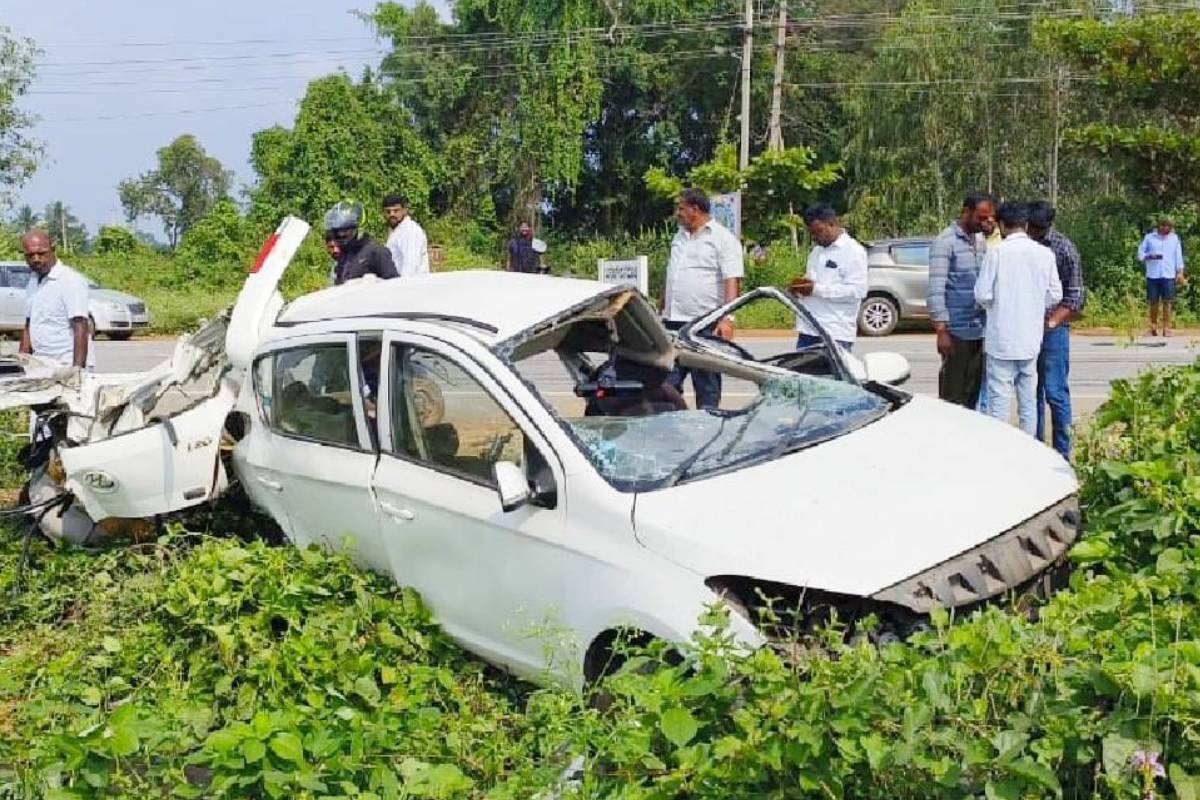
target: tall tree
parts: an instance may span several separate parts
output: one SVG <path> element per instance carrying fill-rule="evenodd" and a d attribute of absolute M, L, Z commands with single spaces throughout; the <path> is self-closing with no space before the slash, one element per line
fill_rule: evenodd
<path fill-rule="evenodd" d="M 1047 20 L 1039 26 L 1039 38 L 1052 53 L 1068 61 L 1085 102 L 1079 105 L 1081 119 L 1064 133 L 1067 144 L 1081 153 L 1117 163 L 1122 176 L 1135 191 L 1164 205 L 1200 200 L 1200 77 L 1200 11 L 1175 11 L 1168 13 L 1113 19 L 1071 20 Z"/>
<path fill-rule="evenodd" d="M 305 94 L 293 128 L 274 127 L 254 134 L 251 161 L 259 179 L 251 191 L 251 216 L 261 225 L 274 225 L 284 213 L 296 214 L 317 222 L 330 206 L 343 199 L 359 200 L 372 212 L 387 193 L 404 192 L 416 217 L 425 216 L 431 184 L 439 180 L 441 166 L 426 143 L 416 135 L 398 107 L 382 95 L 381 88 L 371 80 L 356 84 L 343 74 L 312 81 Z"/>
<path fill-rule="evenodd" d="M 39 52 L 32 40 L 13 36 L 9 28 L 0 25 L 0 205 L 7 202 L 15 190 L 24 184 L 36 169 L 43 152 L 42 145 L 28 134 L 35 121 L 34 117 L 18 108 L 18 102 L 27 91 L 34 75 L 35 60 Z"/>
<path fill-rule="evenodd" d="M 45 227 L 56 247 L 62 252 L 68 254 L 86 252 L 89 244 L 88 230 L 62 201 L 54 201 L 46 206 L 41 218 L 41 224 Z"/>
<path fill-rule="evenodd" d="M 131 224 L 141 217 L 155 217 L 160 220 L 171 248 L 175 247 L 184 233 L 208 212 L 217 201 L 227 196 L 230 174 L 215 157 L 209 156 L 193 135 L 181 135 L 167 146 L 157 150 L 157 167 L 137 177 L 119 182 L 118 192 L 128 220 Z"/>
<path fill-rule="evenodd" d="M 24 232 L 37 227 L 41 224 L 41 218 L 33 208 L 27 204 L 25 204 L 16 209 L 11 218 L 11 223 L 14 229 L 20 232 Z"/>

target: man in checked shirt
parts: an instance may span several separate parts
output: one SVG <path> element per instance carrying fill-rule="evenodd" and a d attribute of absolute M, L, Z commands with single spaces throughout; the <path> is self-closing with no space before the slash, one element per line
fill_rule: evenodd
<path fill-rule="evenodd" d="M 1045 406 L 1049 404 L 1052 427 L 1053 448 L 1066 458 L 1070 457 L 1071 402 L 1068 382 L 1070 349 L 1069 322 L 1079 317 L 1084 305 L 1085 299 L 1081 259 L 1074 244 L 1052 226 L 1056 211 L 1048 202 L 1039 201 L 1030 204 L 1028 235 L 1054 252 L 1063 293 L 1059 304 L 1047 310 L 1046 327 L 1037 364 L 1037 437 L 1045 441 Z"/>

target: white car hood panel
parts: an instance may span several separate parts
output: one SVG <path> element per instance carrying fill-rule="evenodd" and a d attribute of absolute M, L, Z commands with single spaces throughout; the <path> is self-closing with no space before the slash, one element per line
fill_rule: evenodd
<path fill-rule="evenodd" d="M 1011 426 L 938 400 L 914 397 L 907 405 L 862 429 L 777 460 L 637 496 L 634 519 L 638 538 L 648 548 L 703 576 L 737 575 L 855 595 L 869 595 L 994 538 L 1077 491 L 1073 469 L 1052 450 Z"/>

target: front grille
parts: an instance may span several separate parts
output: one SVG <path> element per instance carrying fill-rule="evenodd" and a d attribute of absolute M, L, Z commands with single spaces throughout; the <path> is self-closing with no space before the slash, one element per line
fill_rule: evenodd
<path fill-rule="evenodd" d="M 1077 497 L 1070 496 L 1001 535 L 945 562 L 872 595 L 872 599 L 895 603 L 921 613 L 927 613 L 937 606 L 950 608 L 971 605 L 1019 587 L 1063 560 L 1068 549 L 1078 535 L 1079 514 Z"/>
<path fill-rule="evenodd" d="M 129 313 L 136 315 L 146 314 L 146 307 L 144 303 L 139 302 L 137 303 L 132 303 L 128 305 Z"/>

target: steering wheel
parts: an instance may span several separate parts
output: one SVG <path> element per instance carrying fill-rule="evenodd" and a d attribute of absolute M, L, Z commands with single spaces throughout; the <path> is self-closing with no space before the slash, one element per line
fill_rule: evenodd
<path fill-rule="evenodd" d="M 815 344 L 798 350 L 779 353 L 760 360 L 760 363 L 776 366 L 781 366 L 810 354 L 817 353 L 823 348 L 823 345 Z"/>

